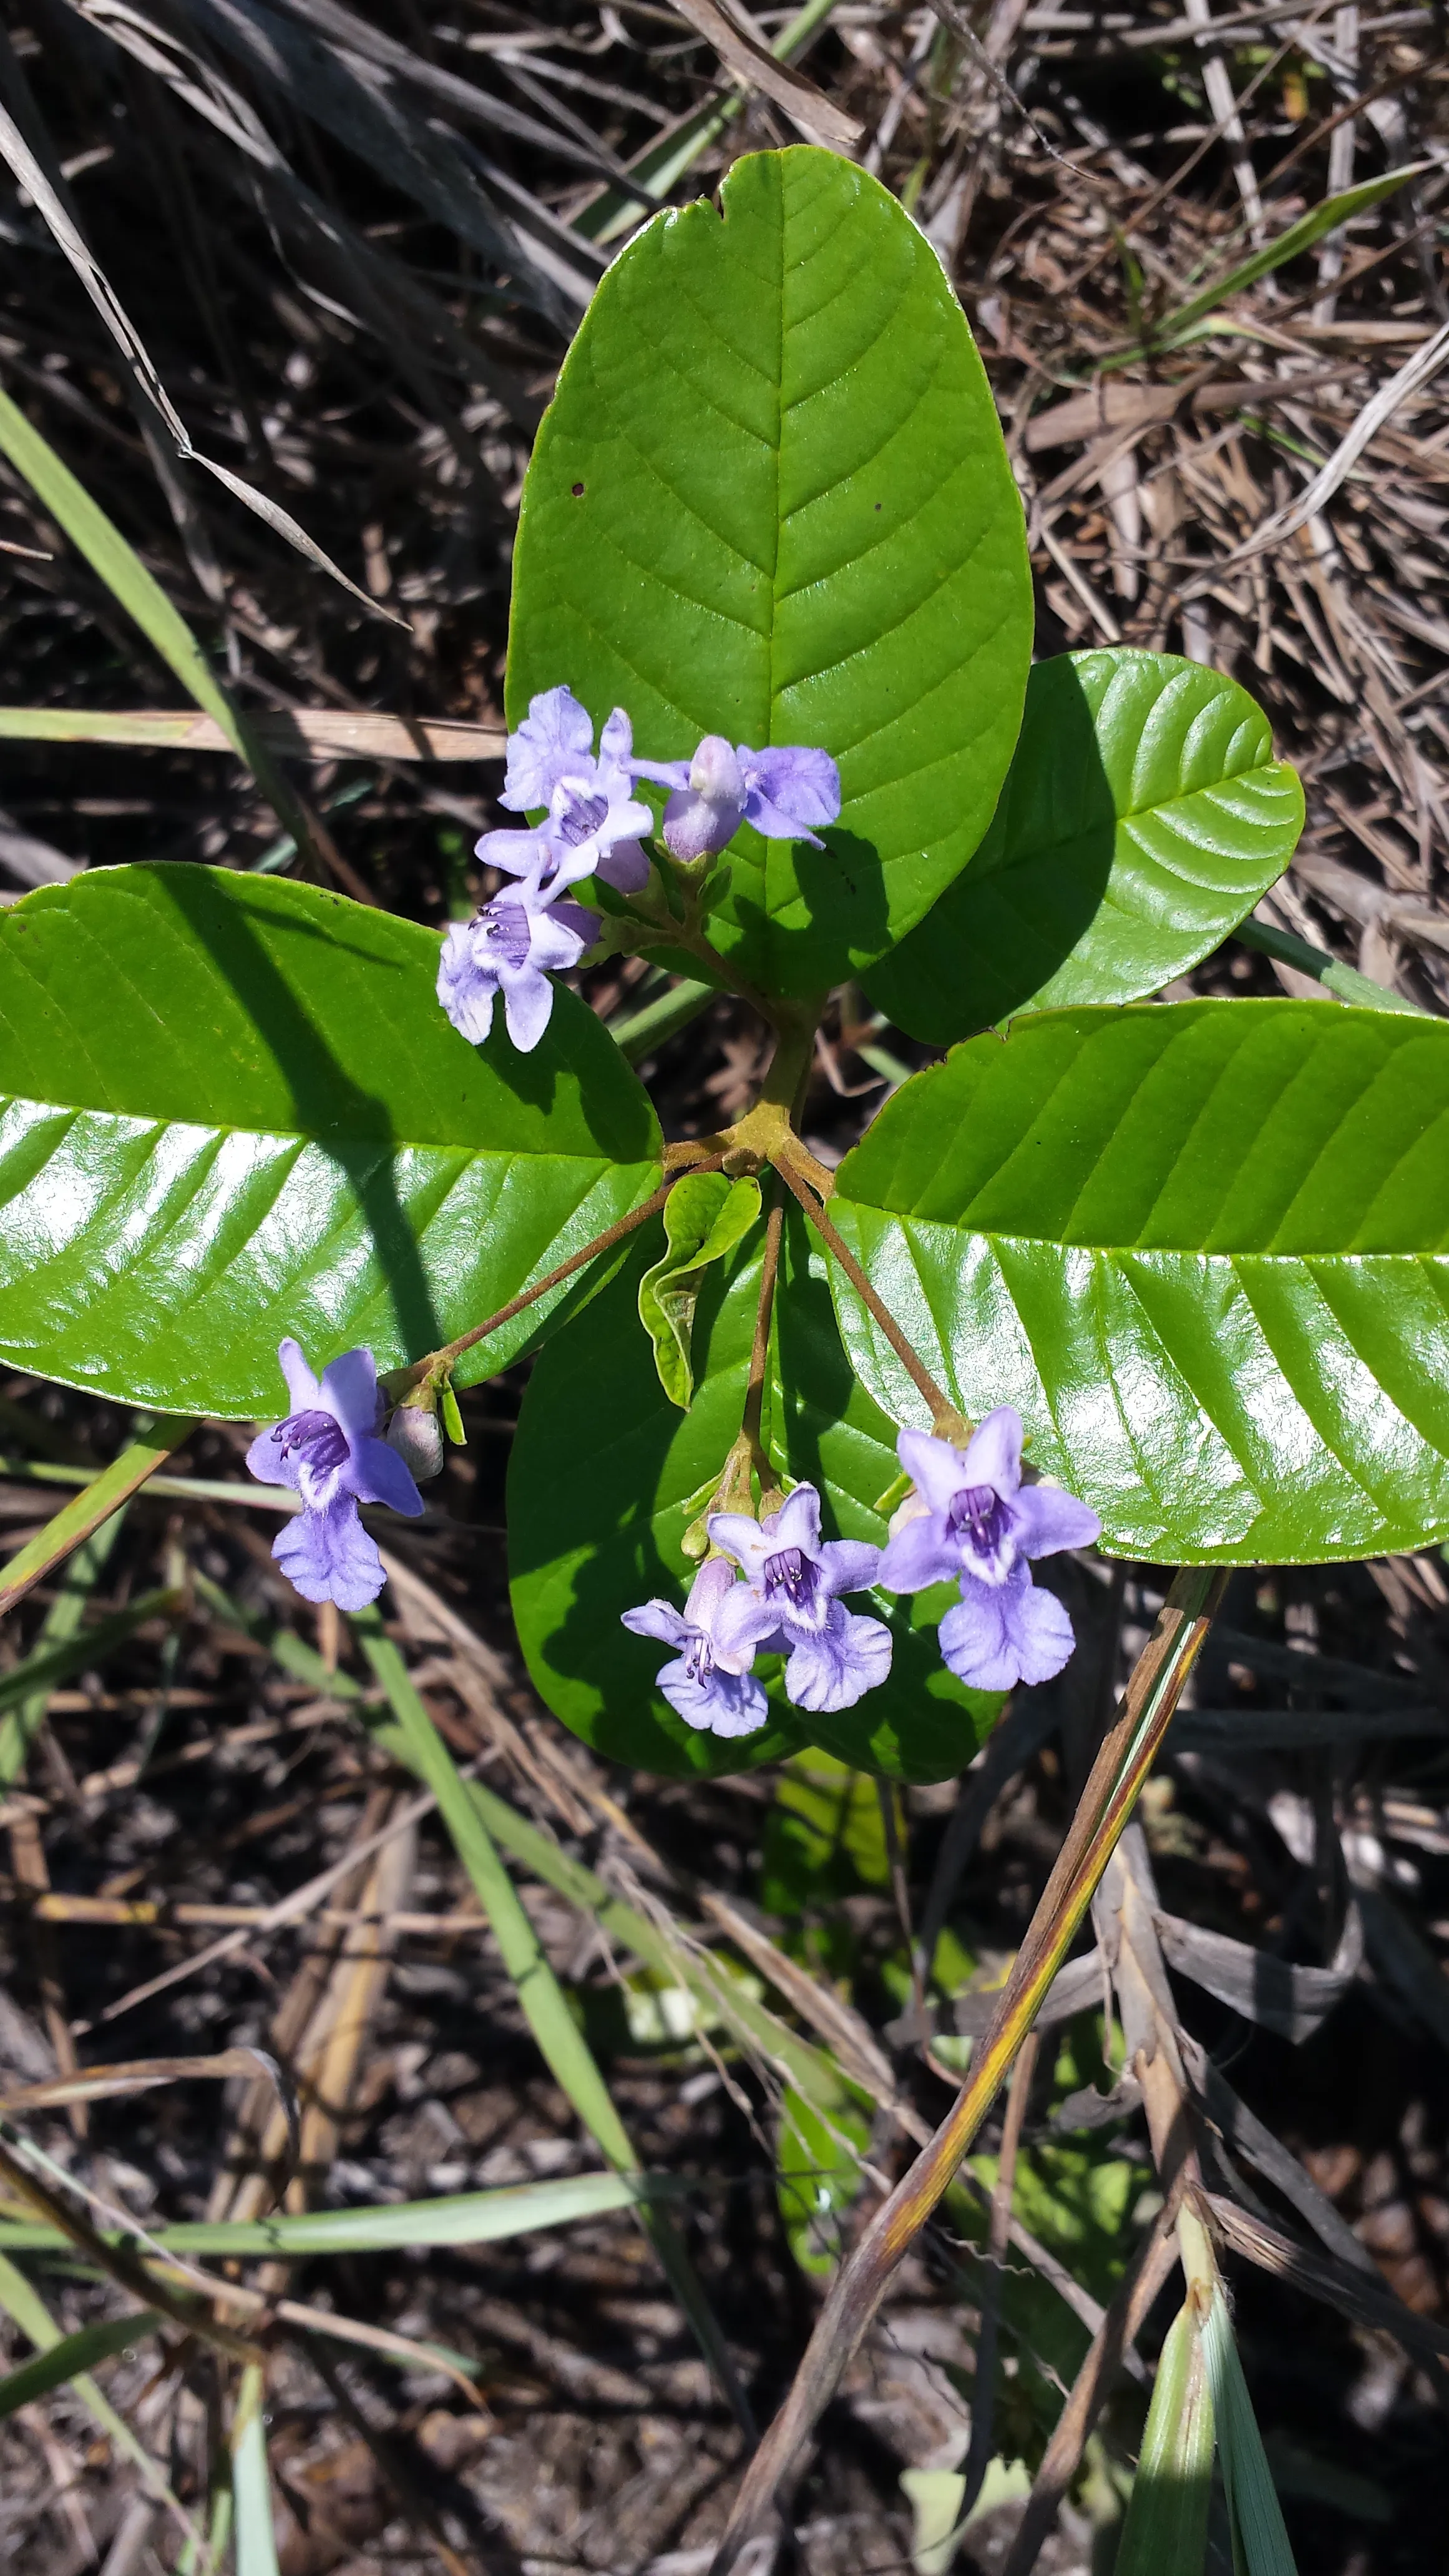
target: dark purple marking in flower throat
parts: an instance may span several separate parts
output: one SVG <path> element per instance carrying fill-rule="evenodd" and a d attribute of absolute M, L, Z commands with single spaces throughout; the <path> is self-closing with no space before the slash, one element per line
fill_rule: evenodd
<path fill-rule="evenodd" d="M 766 1594 L 784 1592 L 795 1607 L 807 1613 L 814 1608 L 820 1568 L 798 1548 L 791 1548 L 766 1559 L 763 1570 Z"/>
<path fill-rule="evenodd" d="M 530 948 L 530 925 L 527 909 L 520 901 L 496 900 L 481 918 L 490 946 L 510 969 L 521 967 L 527 960 Z"/>
<path fill-rule="evenodd" d="M 283 1459 L 294 1451 L 299 1453 L 315 1474 L 328 1474 L 342 1464 L 350 1454 L 347 1438 L 339 1422 L 329 1413 L 319 1408 L 295 1413 L 276 1426 L 271 1435 Z"/>
<path fill-rule="evenodd" d="M 960 1488 L 951 1498 L 949 1516 L 954 1529 L 967 1528 L 975 1547 L 985 1554 L 995 1554 L 1007 1536 L 1009 1518 L 1007 1505 L 991 1485 Z"/>
<path fill-rule="evenodd" d="M 572 797 L 569 809 L 557 819 L 556 828 L 559 837 L 570 847 L 578 847 L 593 834 L 604 821 L 609 811 L 609 801 L 603 795 L 576 795 Z"/>

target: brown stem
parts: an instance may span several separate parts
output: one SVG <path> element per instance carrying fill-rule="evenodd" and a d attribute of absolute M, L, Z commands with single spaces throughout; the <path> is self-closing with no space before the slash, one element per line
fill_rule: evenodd
<path fill-rule="evenodd" d="M 1116 1720 L 1104 1738 L 1072 1823 L 987 2030 L 977 2046 L 958 2099 L 917 2160 L 878 2211 L 831 2287 L 795 2382 L 744 2479 L 710 2575 L 727 2576 L 746 2543 L 769 2519 L 778 2492 L 790 2482 L 815 2423 L 834 2394 L 886 2294 L 891 2278 L 947 2189 L 1030 2029 L 1091 1901 L 1136 1801 L 1226 1585 L 1225 1571 L 1191 1567 L 1176 1575 L 1150 1640 L 1132 1673 Z"/>
<path fill-rule="evenodd" d="M 791 1169 L 783 1154 L 774 1165 L 858 1295 L 929 1407 L 935 1428 L 948 1437 L 964 1437 L 965 1427 L 958 1409 L 946 1397 L 876 1293 L 861 1266 L 804 1182 Z"/>
<path fill-rule="evenodd" d="M 683 1176 L 682 1170 L 669 1173 L 651 1197 L 479 1324 L 436 1351 L 388 1376 L 386 1386 L 395 1401 L 440 1364 L 449 1365 L 538 1299 L 620 1241 L 662 1209 L 678 1178 Z M 697 1173 L 722 1169 L 725 1155 L 717 1154 L 685 1167 Z"/>

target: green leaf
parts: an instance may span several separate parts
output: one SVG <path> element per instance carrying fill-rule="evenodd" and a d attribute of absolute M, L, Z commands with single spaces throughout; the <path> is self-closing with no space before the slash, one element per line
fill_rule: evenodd
<path fill-rule="evenodd" d="M 731 889 L 710 931 L 741 972 L 775 991 L 817 993 L 880 955 L 911 927 L 970 856 L 989 820 L 1016 736 L 1030 651 L 1032 607 L 1022 513 L 983 368 L 938 258 L 896 201 L 861 168 L 812 147 L 737 160 L 719 198 L 655 217 L 609 270 L 573 343 L 527 473 L 517 545 L 506 706 L 516 724 L 534 693 L 567 681 L 600 722 L 617 701 L 629 709 L 640 754 L 656 761 L 688 757 L 706 732 L 751 744 L 818 745 L 840 762 L 845 809 L 822 850 L 741 833 L 730 849 Z"/>
<path fill-rule="evenodd" d="M 902 1029 L 940 1046 L 1030 1009 L 1131 1001 L 1156 990 L 1197 963 L 1246 916 L 1288 863 L 1303 825 L 1303 794 L 1295 771 L 1272 758 L 1269 722 L 1246 691 L 1218 672 L 1176 657 L 1122 648 L 1062 656 L 1032 669 L 1020 739 L 993 822 L 969 869 L 948 888 L 919 928 L 866 978 L 869 995 Z"/>
<path fill-rule="evenodd" d="M 1206 2560 L 1214 2442 L 1213 2404 L 1197 2308 L 1189 2299 L 1170 2326 L 1158 2364 L 1137 2473 L 1115 2563 L 1114 2576 L 1202 2576 Z"/>
<path fill-rule="evenodd" d="M 1246 2381 L 1223 2288 L 1218 2281 L 1202 2330 L 1202 2343 L 1233 2537 L 1234 2563 L 1247 2576 L 1296 2576 L 1296 2566 Z"/>
<path fill-rule="evenodd" d="M 1419 161 L 1330 196 L 1208 288 L 1157 321 L 1143 344 L 1119 355 L 1113 363 L 1122 364 L 1145 348 L 1172 348 L 1193 334 L 1195 326 L 1228 299 L 1312 248 L 1329 233 L 1376 206 L 1430 165 Z"/>
<path fill-rule="evenodd" d="M 637 1317 L 638 1260 L 601 1293 L 577 1329 L 560 1335 L 542 1355 L 525 1392 L 509 1468 L 507 1513 L 513 1610 L 529 1672 L 547 1703 L 571 1730 L 608 1757 L 671 1776 L 715 1775 L 754 1768 L 803 1742 L 805 1730 L 790 1712 L 744 1740 L 727 1741 L 691 1729 L 650 1686 L 670 1651 L 621 1627 L 622 1611 L 657 1595 L 682 1605 L 696 1570 L 681 1546 L 692 1513 L 682 1507 L 717 1478 L 740 1427 L 758 1294 L 761 1254 L 758 1241 L 707 1272 L 694 1318 L 697 1394 L 683 1416 L 664 1393 Z"/>
<path fill-rule="evenodd" d="M 276 1344 L 291 1332 L 317 1364 L 354 1342 L 370 1343 L 382 1369 L 416 1358 L 481 1320 L 637 1204 L 658 1184 L 658 1128 L 645 1094 L 592 1013 L 563 989 L 540 1047 L 520 1056 L 500 1028 L 477 1050 L 453 1031 L 435 999 L 436 934 L 308 886 L 177 864 L 106 869 L 27 896 L 0 925 L 0 1355 L 29 1370 L 170 1410 L 265 1418 L 283 1401 Z M 603 1273 L 596 1267 L 551 1291 L 458 1364 L 462 1384 L 490 1374 L 533 1343 L 551 1318 L 584 1302 Z"/>
<path fill-rule="evenodd" d="M 501 2241 L 537 2229 L 563 2225 L 634 2205 L 661 2191 L 658 2180 L 626 2174 L 594 2173 L 406 2203 L 281 2214 L 255 2221 L 193 2221 L 151 2230 L 155 2242 L 187 2256 L 314 2257 L 407 2248 L 471 2245 Z M 63 2249 L 68 2240 L 52 2225 L 0 2221 L 0 2248 L 11 2251 Z"/>
<path fill-rule="evenodd" d="M 891 1676 L 852 1709 L 828 1718 L 791 1710 L 767 1661 L 759 1667 L 777 1713 L 760 1734 L 729 1742 L 692 1731 L 649 1686 L 669 1651 L 621 1628 L 622 1611 L 657 1595 L 682 1605 L 694 1572 L 681 1541 L 739 1431 L 760 1284 L 759 1241 L 708 1272 L 694 1325 L 700 1372 L 692 1410 L 682 1419 L 660 1388 L 633 1312 L 628 1273 L 601 1294 L 578 1329 L 560 1336 L 540 1359 L 525 1395 L 509 1473 L 508 1520 L 515 1620 L 532 1677 L 549 1705 L 583 1739 L 614 1758 L 667 1774 L 744 1770 L 814 1741 L 854 1769 L 928 1782 L 954 1775 L 970 1760 L 1001 1706 L 998 1699 L 965 1691 L 941 1665 L 934 1629 L 951 1597 L 948 1586 L 908 1602 L 863 1594 L 851 1606 L 888 1622 L 895 1642 Z M 894 1427 L 853 1376 L 841 1344 L 819 1255 L 813 1273 L 799 1220 L 787 1220 L 762 1429 L 769 1457 L 784 1477 L 818 1484 L 828 1531 L 882 1544 L 886 1522 L 871 1508 L 895 1470 Z"/>
<path fill-rule="evenodd" d="M 794 2088 L 786 2088 L 777 2137 L 777 2195 L 782 2221 L 791 2252 L 803 2271 L 815 2277 L 828 2277 L 835 2268 L 843 2246 L 837 2214 L 857 2198 L 863 2186 L 861 2160 L 869 2146 L 871 2121 L 862 2110 L 845 2106 L 827 2119 Z"/>
<path fill-rule="evenodd" d="M 1100 1512 L 1109 1549 L 1165 1562 L 1318 1561 L 1412 1550 L 1449 1533 L 1449 1026 L 1440 1021 L 1281 1000 L 1243 1000 L 1041 1014 L 964 1046 L 899 1091 L 842 1166 L 831 1216 L 927 1366 L 971 1419 L 1006 1401 L 1023 1413 L 1033 1461 Z M 872 1392 L 904 1420 L 923 1421 L 922 1402 L 845 1282 L 833 1282 L 848 1348 Z"/>
<path fill-rule="evenodd" d="M 86 2373 L 97 2363 L 120 2353 L 157 2331 L 163 2321 L 154 2311 L 140 2311 L 68 2334 L 0 2380 L 0 2419 Z"/>
<path fill-rule="evenodd" d="M 263 2371 L 259 2364 L 247 2364 L 241 2373 L 232 2433 L 232 2479 L 235 2521 L 235 2576 L 279 2576 L 271 2486 L 266 2445 Z"/>
<path fill-rule="evenodd" d="M 663 1210 L 668 1249 L 639 1282 L 638 1316 L 653 1346 L 659 1381 L 672 1402 L 687 1412 L 693 1395 L 691 1336 L 699 1291 L 707 1266 L 733 1251 L 759 1217 L 761 1201 L 759 1181 L 747 1176 L 731 1181 L 724 1173 L 686 1174 L 673 1188 Z"/>

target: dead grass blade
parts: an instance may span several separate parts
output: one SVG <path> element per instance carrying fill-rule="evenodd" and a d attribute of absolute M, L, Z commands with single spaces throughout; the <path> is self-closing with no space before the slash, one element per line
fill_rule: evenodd
<path fill-rule="evenodd" d="M 504 758 L 507 736 L 501 727 L 459 721 L 413 718 L 321 708 L 249 717 L 249 735 L 272 753 L 321 762 L 354 757 L 425 763 L 471 763 Z M 164 713 L 4 707 L 0 709 L 0 740 L 109 744 L 131 748 L 234 752 L 237 748 L 215 717 L 183 710 Z"/>
<path fill-rule="evenodd" d="M 729 71 L 745 84 L 773 100 L 807 138 L 849 155 L 862 138 L 861 121 L 836 107 L 811 81 L 776 58 L 719 0 L 669 0 L 678 15 L 709 42 Z"/>

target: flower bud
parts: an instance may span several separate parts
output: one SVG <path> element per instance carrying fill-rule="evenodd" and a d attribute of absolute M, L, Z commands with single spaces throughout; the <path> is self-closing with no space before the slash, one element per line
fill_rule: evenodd
<path fill-rule="evenodd" d="M 444 1462 L 444 1442 L 442 1430 L 432 1404 L 408 1403 L 398 1407 L 392 1414 L 385 1433 L 386 1442 L 404 1459 L 416 1482 L 429 1480 L 441 1472 Z"/>
<path fill-rule="evenodd" d="M 746 789 L 736 752 L 723 737 L 709 735 L 700 742 L 690 768 L 688 786 L 673 793 L 666 804 L 662 835 L 673 856 L 682 863 L 692 863 L 719 853 L 734 836 L 743 814 Z"/>

